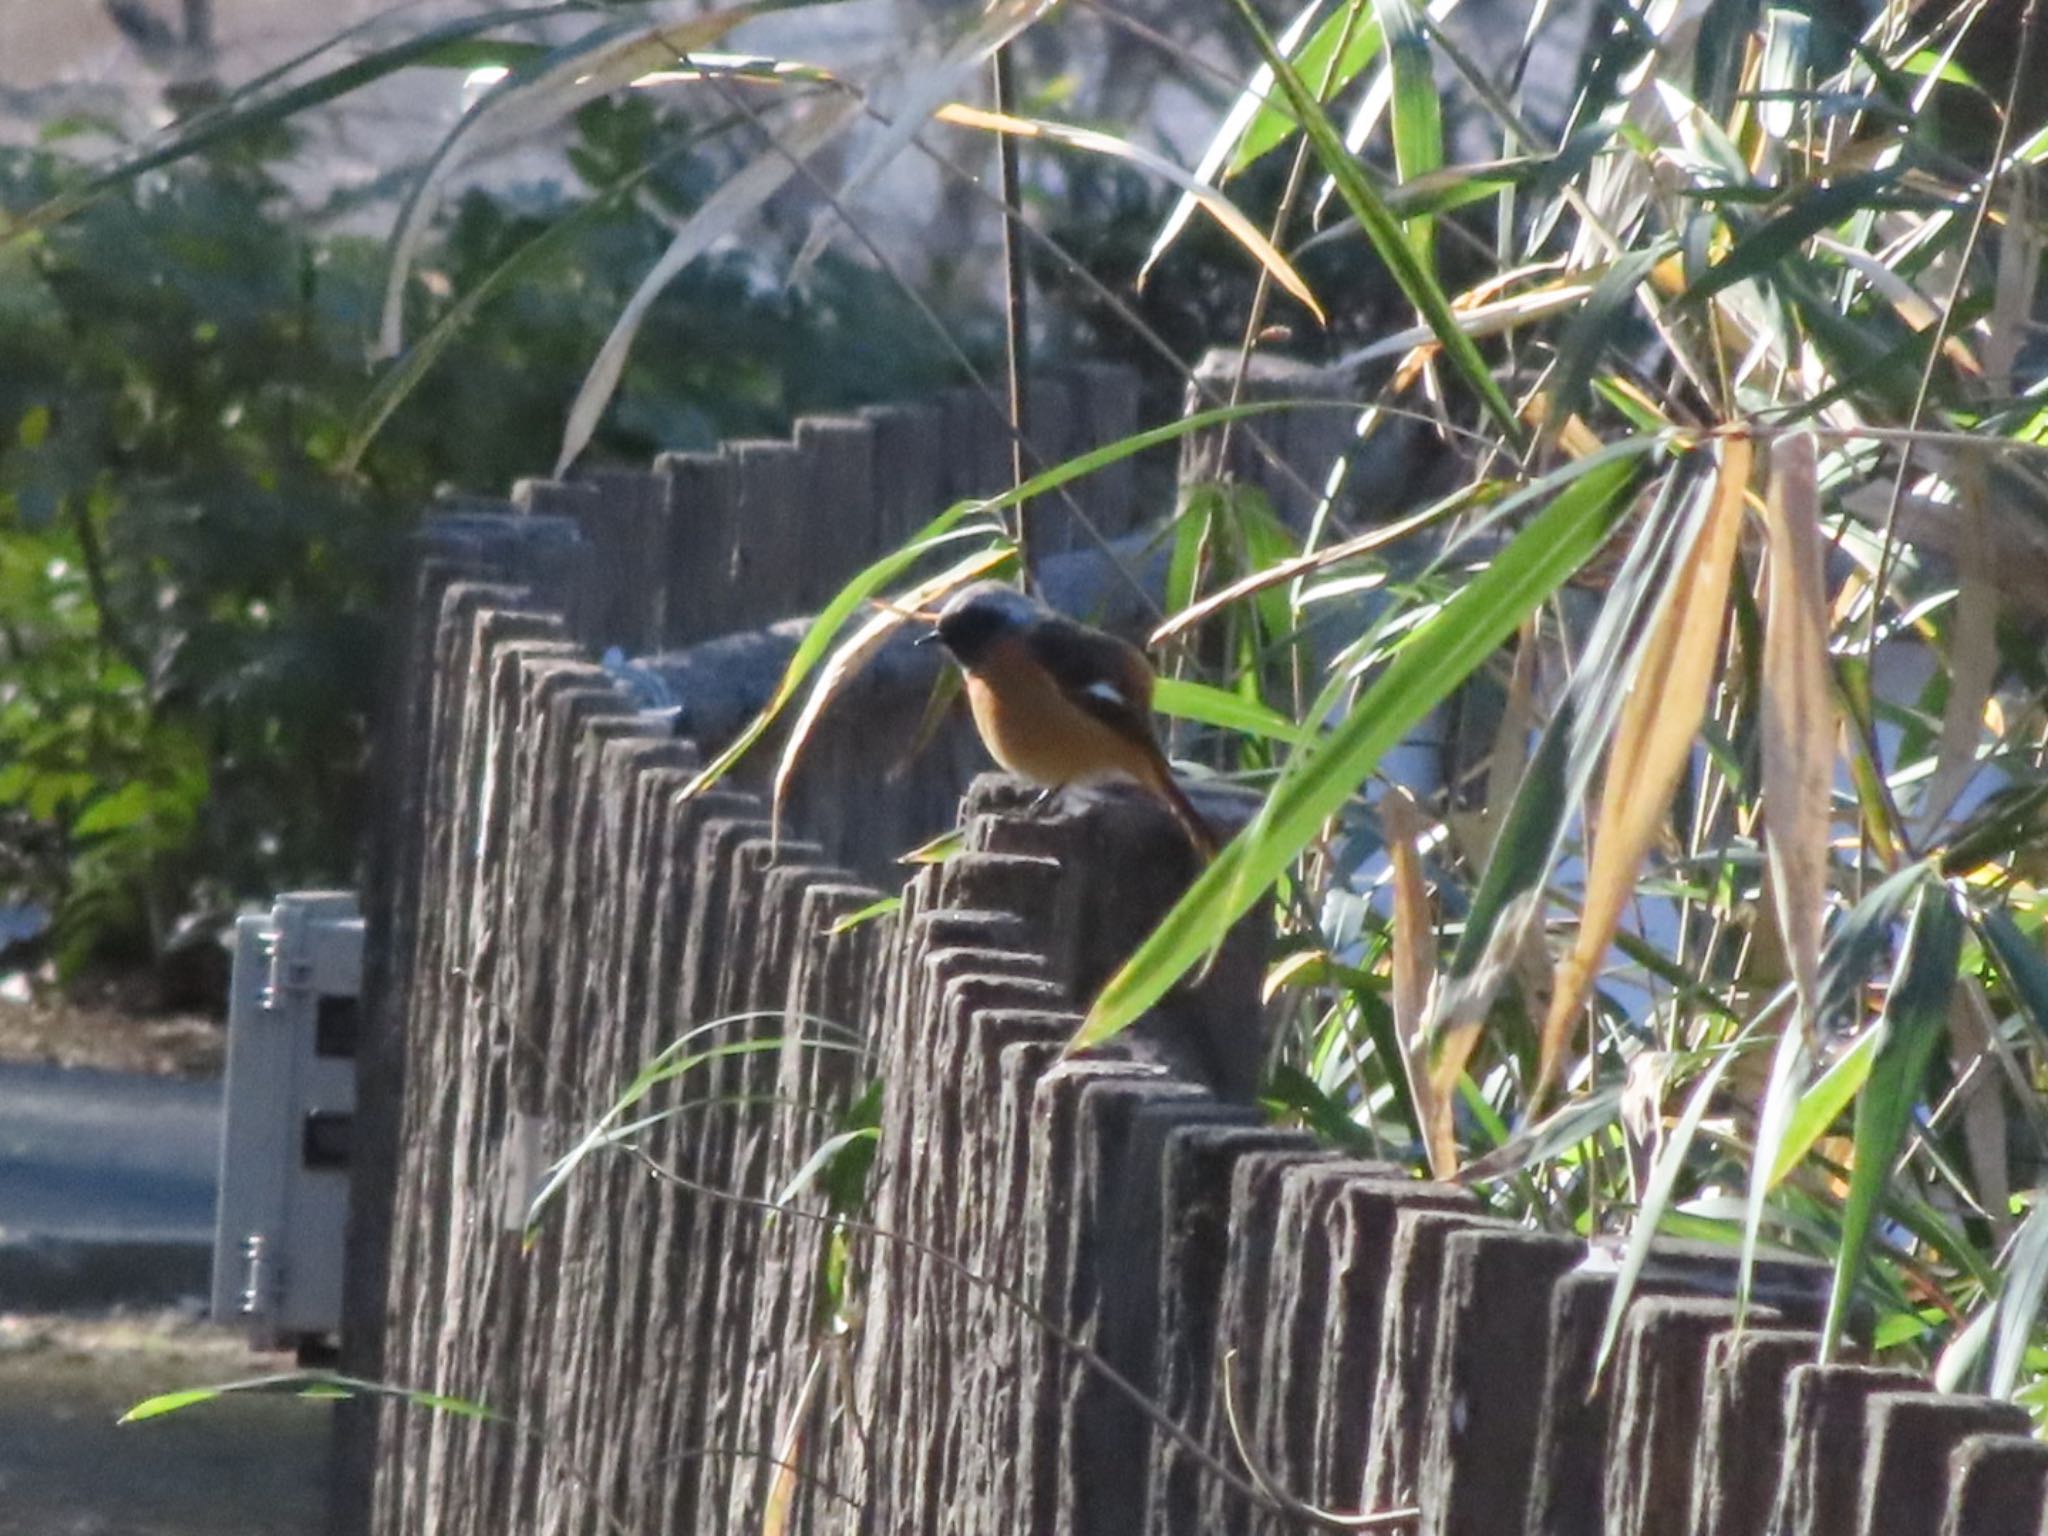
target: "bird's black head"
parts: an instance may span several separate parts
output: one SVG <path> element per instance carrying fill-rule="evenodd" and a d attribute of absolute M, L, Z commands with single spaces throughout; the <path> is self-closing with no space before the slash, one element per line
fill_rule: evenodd
<path fill-rule="evenodd" d="M 962 665 L 972 668 L 1000 639 L 1028 628 L 1037 618 L 1040 610 L 1031 599 L 1015 589 L 996 582 L 982 582 L 961 590 L 941 608 L 933 638 L 941 642 Z"/>

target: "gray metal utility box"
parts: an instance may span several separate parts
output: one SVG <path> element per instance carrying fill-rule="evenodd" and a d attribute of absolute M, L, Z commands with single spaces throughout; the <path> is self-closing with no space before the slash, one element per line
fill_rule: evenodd
<path fill-rule="evenodd" d="M 211 1309 L 215 1321 L 245 1326 L 255 1348 L 297 1348 L 304 1360 L 325 1356 L 339 1332 L 364 924 L 354 895 L 335 891 L 281 894 L 268 914 L 243 916 L 236 924 Z"/>

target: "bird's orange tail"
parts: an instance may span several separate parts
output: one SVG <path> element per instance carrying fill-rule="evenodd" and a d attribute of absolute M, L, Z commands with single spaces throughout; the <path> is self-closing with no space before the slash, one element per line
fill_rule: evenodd
<path fill-rule="evenodd" d="M 1204 864 L 1215 858 L 1219 845 L 1215 831 L 1188 798 L 1163 760 L 1157 764 L 1153 790 L 1181 827 Z"/>

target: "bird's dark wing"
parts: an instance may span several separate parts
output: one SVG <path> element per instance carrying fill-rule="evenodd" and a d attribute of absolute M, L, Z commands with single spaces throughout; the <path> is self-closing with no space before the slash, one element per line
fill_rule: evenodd
<path fill-rule="evenodd" d="M 1151 717 L 1152 670 L 1142 653 L 1128 642 L 1057 615 L 1048 615 L 1033 625 L 1028 640 L 1034 656 L 1076 706 L 1130 740 L 1157 750 Z"/>

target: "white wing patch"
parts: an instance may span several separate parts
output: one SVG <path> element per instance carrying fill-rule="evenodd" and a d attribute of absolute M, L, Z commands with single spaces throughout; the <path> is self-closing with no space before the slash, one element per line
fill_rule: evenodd
<path fill-rule="evenodd" d="M 1108 680 L 1098 680 L 1087 685 L 1081 692 L 1119 708 L 1130 708 L 1130 702 L 1125 693 L 1114 683 Z"/>

